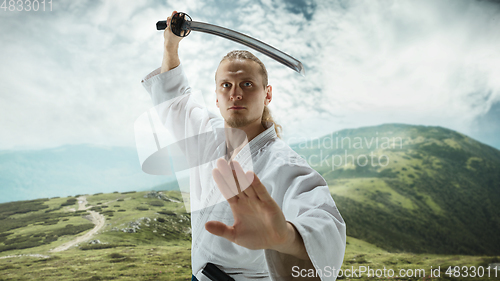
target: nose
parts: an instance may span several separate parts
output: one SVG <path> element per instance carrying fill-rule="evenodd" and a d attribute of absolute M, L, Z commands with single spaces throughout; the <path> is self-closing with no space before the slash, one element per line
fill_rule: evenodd
<path fill-rule="evenodd" d="M 234 101 L 235 100 L 241 100 L 242 98 L 242 89 L 238 86 L 236 86 L 232 88 L 230 95 L 230 100 Z"/>

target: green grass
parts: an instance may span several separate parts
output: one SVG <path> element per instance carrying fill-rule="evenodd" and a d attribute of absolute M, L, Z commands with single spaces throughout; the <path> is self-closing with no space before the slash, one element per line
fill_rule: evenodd
<path fill-rule="evenodd" d="M 50 254 L 50 258 L 22 257 L 16 257 L 5 259 L 0 259 L 1 280 L 187 280 L 191 280 L 190 247 L 190 241 L 167 242 L 163 245 L 147 245 L 132 247 L 121 247 L 109 249 L 83 251 L 75 248 L 61 253 Z M 486 266 L 490 263 L 498 261 L 500 257 L 419 254 L 405 253 L 390 253 L 369 243 L 352 237 L 347 237 L 347 246 L 342 269 L 358 268 L 362 266 L 369 267 L 373 269 L 393 269 L 396 273 L 401 269 L 424 269 L 428 277 L 431 266 L 434 269 L 440 266 L 442 271 L 441 278 L 433 278 L 432 280 L 464 280 L 468 278 L 446 278 L 445 271 L 448 266 Z M 360 278 L 351 278 L 359 280 L 379 280 L 365 275 Z M 396 280 L 422 280 L 422 278 L 399 278 Z M 494 278 L 477 278 L 473 280 L 499 280 Z M 342 280 L 348 278 L 338 278 Z"/>
<path fill-rule="evenodd" d="M 386 205 L 383 202 L 386 201 L 406 209 L 413 210 L 418 207 L 409 199 L 405 196 L 403 196 L 389 187 L 384 180 L 377 178 L 355 178 L 353 179 L 345 179 L 328 182 L 331 194 L 335 198 L 336 195 L 344 196 L 365 204 L 369 204 L 375 206 L 386 209 Z M 374 196 L 383 196 L 385 200 L 381 202 L 370 199 Z"/>
<path fill-rule="evenodd" d="M 79 249 L 71 249 L 62 253 L 50 254 L 50 258 L 20 257 L 0 259 L 0 270 L 2 274 L 1 280 L 191 280 L 190 241 L 180 241 L 160 246 L 127 247 L 108 249 L 83 251 Z"/>
<path fill-rule="evenodd" d="M 138 193 L 122 194 L 105 194 L 87 197 L 87 201 L 92 205 L 99 203 L 103 205 L 109 206 L 106 210 L 115 210 L 115 217 L 118 210 L 127 210 L 124 212 L 118 212 L 121 214 L 115 218 L 106 226 L 106 231 L 114 227 L 124 227 L 129 223 L 143 217 L 154 217 L 159 212 L 163 210 L 171 211 L 177 213 L 185 213 L 184 205 L 180 203 L 165 202 L 165 206 L 153 206 L 148 203 L 158 201 L 156 198 L 143 198 L 149 192 L 136 192 Z M 149 211 L 135 211 L 139 207 L 149 208 Z M 123 201 L 115 201 L 120 198 L 125 200 Z M 119 203 L 120 207 L 114 207 Z M 170 194 L 173 192 L 167 193 Z"/>
<path fill-rule="evenodd" d="M 425 269 L 426 280 L 498 280 L 500 277 L 500 268 L 496 279 L 492 270 L 489 279 L 486 275 L 482 278 L 478 277 L 459 278 L 451 277 L 445 274 L 448 267 L 461 266 L 459 267 L 467 266 L 469 269 L 472 265 L 476 267 L 482 266 L 486 268 L 490 263 L 498 263 L 500 260 L 500 256 L 482 256 L 450 255 L 419 254 L 409 253 L 391 253 L 364 241 L 351 237 L 347 237 L 347 246 L 342 269 L 358 268 L 361 266 L 369 267 L 372 269 L 393 269 L 396 275 L 402 269 L 406 270 L 410 269 L 414 272 L 418 269 Z M 360 278 L 352 278 L 358 280 L 423 280 L 423 278 L 385 278 L 379 279 L 375 277 L 368 277 L 366 273 Z M 441 268 L 441 278 L 429 278 L 431 268 L 434 269 Z"/>
<path fill-rule="evenodd" d="M 110 231 L 114 228 L 122 229 L 130 227 L 130 223 L 146 216 L 154 221 L 148 226 L 141 226 L 147 230 L 128 235 L 130 241 L 139 244 L 150 241 L 146 243 L 159 243 L 174 239 L 189 239 L 189 232 L 185 231 L 190 228 L 189 217 L 182 204 L 169 202 L 163 206 L 152 206 L 149 202 L 158 202 L 157 198 L 145 198 L 146 192 L 123 194 L 118 193 L 90 195 L 85 196 L 90 205 L 95 206 L 100 203 L 98 208 L 108 219 L 101 233 L 114 242 L 121 240 L 126 233 Z M 76 209 L 77 205 L 65 207 L 59 210 L 48 213 L 45 211 L 59 206 L 70 198 L 57 198 L 46 201 L 30 201 L 34 212 L 25 212 L 27 204 L 23 202 L 16 204 L 0 204 L 0 210 L 5 209 L 3 223 L 13 221 L 18 222 L 20 227 L 12 228 L 5 228 L 4 232 L 7 236 L 1 238 L 0 247 L 5 246 L 4 242 L 15 238 L 24 237 L 34 239 L 35 235 L 42 235 L 53 232 L 70 225 L 76 226 L 90 223 L 82 217 L 88 213 L 70 211 L 70 207 Z M 60 236 L 55 242 L 37 247 L 42 253 L 74 239 L 74 236 Z M 12 250 L 6 252 L 18 254 L 31 253 L 32 248 Z M 155 217 L 166 217 L 166 223 L 154 222 Z M 147 206 L 149 210 L 138 212 L 133 210 L 140 206 Z M 178 214 L 177 216 L 164 216 L 158 212 L 170 212 Z M 126 200 L 120 202 L 120 207 L 115 207 L 116 200 L 121 198 Z M 180 194 L 168 193 L 173 198 L 180 198 Z M 7 210 L 23 210 L 20 214 Z M 43 224 L 49 219 L 50 224 Z M 126 212 L 116 212 L 120 209 Z M 39 202 L 44 203 L 42 207 Z"/>
<path fill-rule="evenodd" d="M 50 255 L 50 258 L 18 257 L 0 259 L 0 270 L 4 273 L 0 280 L 110 280 L 114 279 L 129 280 L 190 280 L 191 273 L 190 256 L 190 216 L 181 203 L 165 202 L 164 206 L 160 206 L 158 198 L 145 198 L 147 192 L 85 195 L 90 206 L 97 206 L 105 213 L 114 210 L 114 215 L 107 220 L 105 227 L 91 239 L 98 239 L 110 247 L 104 249 L 82 250 L 80 245 L 63 252 L 49 254 L 49 250 L 74 239 L 77 235 L 67 235 L 59 237 L 57 241 L 33 248 L 3 251 L 0 256 L 36 254 Z M 30 224 L 11 230 L 6 238 L 35 235 L 45 235 L 69 224 L 78 225 L 89 224 L 88 220 L 78 216 L 67 207 L 54 211 L 64 215 L 52 225 L 44 225 Z M 150 218 L 148 224 L 144 219 L 137 233 L 124 233 L 120 229 L 130 227 L 130 223 L 142 218 Z M 10 215 L 17 219 L 30 218 L 44 215 L 47 207 L 36 211 Z M 45 202 L 49 208 L 57 208 L 69 198 L 56 198 Z M 165 192 L 169 197 L 182 200 L 182 197 L 174 192 Z M 147 206 L 149 211 L 133 211 L 140 206 Z M 123 199 L 117 207 L 117 199 Z M 126 212 L 116 212 L 120 209 Z"/>
<path fill-rule="evenodd" d="M 110 206 L 103 211 L 116 210 L 113 217 L 109 217 L 105 227 L 91 239 L 98 239 L 105 244 L 103 249 L 93 249 L 86 243 L 63 252 L 49 253 L 49 250 L 78 236 L 72 235 L 61 236 L 57 241 L 50 244 L 28 249 L 5 251 L 0 256 L 38 254 L 50 256 L 41 258 L 28 256 L 0 258 L 0 280 L 191 280 L 191 248 L 190 234 L 185 231 L 190 228 L 189 214 L 185 213 L 182 204 L 165 201 L 164 206 L 154 206 L 148 203 L 157 201 L 157 198 L 145 198 L 147 191 L 127 194 L 114 193 L 110 194 L 87 195 L 87 200 L 93 205 Z M 440 266 L 444 271 L 449 265 L 484 266 L 493 262 L 498 262 L 499 257 L 453 255 L 416 254 L 402 252 L 392 253 L 367 242 L 348 236 L 346 252 L 342 269 L 365 266 L 376 269 L 386 267 L 394 270 L 405 269 L 425 269 L 428 275 L 430 267 Z M 88 221 L 68 210 L 62 209 L 56 211 L 69 216 L 62 217 L 55 225 L 29 225 L 9 231 L 9 237 L 50 232 L 70 224 L 76 225 L 88 223 Z M 376 195 L 375 189 L 385 192 L 396 193 L 379 178 L 351 179 L 344 183 L 365 186 L 364 192 L 371 192 Z M 142 221 L 140 230 L 136 233 L 127 233 L 112 230 L 129 227 L 130 223 L 144 217 L 150 218 L 149 222 Z M 14 214 L 18 219 L 38 214 L 45 214 L 45 208 L 30 213 Z M 58 206 L 68 198 L 57 198 L 44 202 L 49 206 Z M 388 199 L 391 204 L 397 204 L 399 200 L 405 201 L 392 194 Z M 171 198 L 182 199 L 179 193 L 166 192 Z M 151 209 L 147 211 L 133 211 L 139 206 L 147 206 Z M 333 191 L 341 185 L 339 180 L 339 186 L 331 185 Z M 359 280 L 374 280 L 365 276 Z M 473 278 L 477 280 L 495 280 L 484 278 Z M 117 207 L 116 199 L 123 198 Z M 350 195 L 343 191 L 339 190 L 339 194 Z M 104 244 L 98 244 L 93 247 L 100 247 Z M 126 212 L 117 212 L 120 208 Z M 400 280 L 418 280 L 413 278 Z"/>

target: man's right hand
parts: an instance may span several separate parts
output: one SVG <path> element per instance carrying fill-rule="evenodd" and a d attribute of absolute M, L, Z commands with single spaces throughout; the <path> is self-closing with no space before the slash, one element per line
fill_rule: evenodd
<path fill-rule="evenodd" d="M 178 66 L 180 62 L 178 55 L 179 42 L 184 38 L 182 37 L 176 36 L 171 30 L 170 24 L 172 16 L 177 13 L 177 11 L 173 11 L 170 17 L 167 18 L 167 26 L 164 31 L 164 52 L 162 64 L 161 69 L 161 73 L 166 72 Z"/>
<path fill-rule="evenodd" d="M 174 34 L 173 33 L 170 25 L 172 17 L 177 13 L 177 11 L 173 11 L 170 17 L 167 18 L 167 28 L 165 28 L 164 33 L 164 45 L 166 49 L 175 49 L 175 51 L 178 47 L 179 43 L 183 38 Z"/>

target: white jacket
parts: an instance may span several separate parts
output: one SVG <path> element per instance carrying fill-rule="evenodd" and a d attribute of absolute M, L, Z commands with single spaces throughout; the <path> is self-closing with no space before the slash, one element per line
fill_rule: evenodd
<path fill-rule="evenodd" d="M 303 280 L 295 277 L 310 274 L 313 267 L 323 281 L 336 279 L 335 269 L 339 269 L 342 264 L 346 242 L 346 226 L 330 194 L 327 184 L 321 175 L 313 169 L 283 141 L 276 136 L 274 125 L 270 124 L 267 129 L 249 142 L 238 154 L 235 159 L 246 171 L 253 166 L 253 170 L 282 210 L 286 219 L 296 227 L 304 242 L 310 261 L 305 261 L 271 250 L 251 250 L 209 233 L 203 226 L 207 221 L 218 220 L 230 226 L 235 222 L 228 203 L 222 197 L 215 186 L 211 173 L 216 166 L 215 161 L 199 164 L 190 170 L 190 191 L 191 205 L 200 204 L 207 207 L 199 210 L 192 208 L 191 220 L 192 230 L 192 272 L 199 281 L 210 280 L 201 272 L 207 262 L 212 262 L 237 281 L 254 280 Z M 216 128 L 224 128 L 224 121 L 192 100 L 191 91 L 181 65 L 160 75 L 160 67 L 145 77 L 142 83 L 151 96 L 154 103 L 160 111 L 159 116 L 164 126 L 180 140 L 208 132 L 216 133 Z M 205 138 L 198 148 L 188 149 L 187 153 L 197 153 L 213 159 L 225 155 L 225 138 L 217 136 L 213 138 Z"/>

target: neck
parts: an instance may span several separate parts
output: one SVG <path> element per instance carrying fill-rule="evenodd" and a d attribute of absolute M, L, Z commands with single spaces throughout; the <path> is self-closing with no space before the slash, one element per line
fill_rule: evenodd
<path fill-rule="evenodd" d="M 238 130 L 227 130 L 226 137 L 227 151 L 229 152 L 227 156 L 232 160 L 244 146 L 261 133 L 267 129 L 263 125 L 259 119 L 257 122 L 253 123 L 246 126 L 237 128 Z M 226 122 L 225 123 L 225 128 L 231 128 Z M 245 133 L 244 135 L 240 132 L 242 131 Z"/>

